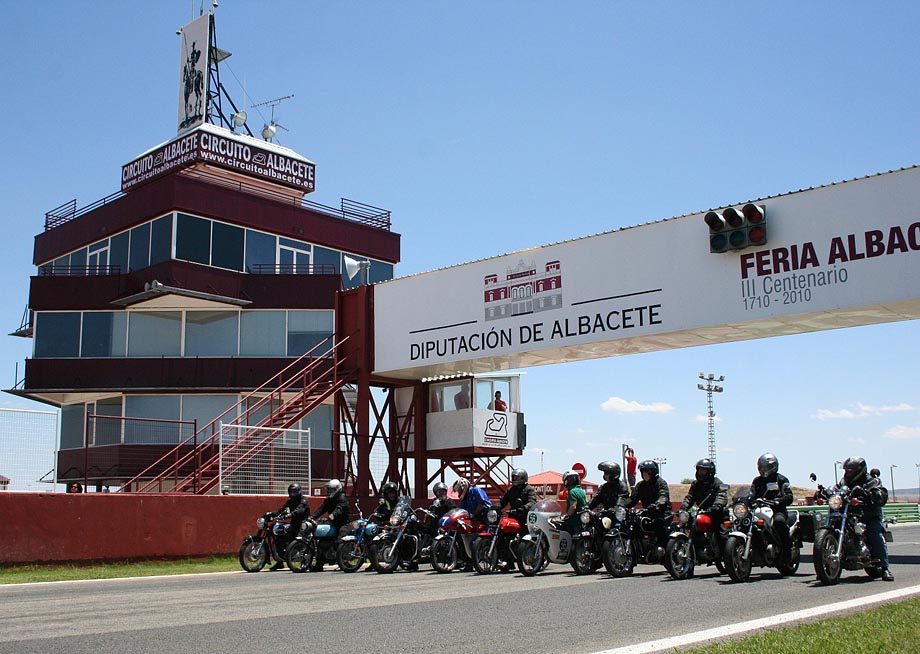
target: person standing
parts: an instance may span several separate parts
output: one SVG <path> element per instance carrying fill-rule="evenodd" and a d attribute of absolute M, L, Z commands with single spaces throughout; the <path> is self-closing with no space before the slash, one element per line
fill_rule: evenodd
<path fill-rule="evenodd" d="M 634 487 L 636 484 L 637 458 L 633 449 L 634 448 L 627 448 L 625 457 L 626 463 L 627 480 L 630 488 Z"/>
<path fill-rule="evenodd" d="M 497 411 L 507 411 L 507 406 L 506 402 L 502 399 L 501 395 L 501 391 L 495 391 L 494 396 L 494 400 L 489 404 L 489 409 Z"/>

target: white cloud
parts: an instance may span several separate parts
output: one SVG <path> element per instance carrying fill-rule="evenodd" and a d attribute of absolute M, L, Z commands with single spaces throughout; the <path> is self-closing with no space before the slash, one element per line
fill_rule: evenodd
<path fill-rule="evenodd" d="M 575 450 L 571 448 L 566 448 L 568 449 L 564 450 L 564 454 L 575 454 Z"/>
<path fill-rule="evenodd" d="M 650 404 L 642 404 L 638 402 L 626 400 L 619 397 L 613 396 L 601 404 L 601 408 L 605 411 L 621 413 L 646 412 L 657 413 L 668 413 L 674 410 L 673 406 L 667 403 L 661 402 L 657 402 Z"/>
<path fill-rule="evenodd" d="M 848 437 L 846 442 L 851 443 L 858 444 L 862 445 L 866 443 L 865 439 L 861 437 Z"/>
<path fill-rule="evenodd" d="M 884 436 L 887 438 L 899 440 L 905 440 L 920 439 L 920 427 L 911 427 L 899 425 L 885 432 Z"/>
<path fill-rule="evenodd" d="M 894 412 L 914 411 L 916 408 L 909 404 L 904 402 L 898 404 L 877 406 L 869 405 L 862 402 L 856 402 L 856 410 L 844 409 L 837 411 L 826 409 L 820 409 L 812 416 L 820 420 L 833 419 L 851 419 L 862 418 L 872 416 L 879 416 L 883 414 Z"/>

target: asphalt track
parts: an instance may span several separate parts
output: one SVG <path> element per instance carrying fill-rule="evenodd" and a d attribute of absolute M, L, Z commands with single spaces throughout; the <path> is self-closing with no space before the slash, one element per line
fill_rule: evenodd
<path fill-rule="evenodd" d="M 471 573 L 397 572 L 389 576 L 364 571 L 350 575 L 335 571 L 295 575 L 288 572 L 234 573 L 0 586 L 0 652 L 88 654 L 92 653 L 292 651 L 359 652 L 382 649 L 399 652 L 546 652 L 585 653 L 615 650 L 637 652 L 657 651 L 646 643 L 712 629 L 699 638 L 729 638 L 732 624 L 757 620 L 764 627 L 774 615 L 808 617 L 807 610 L 851 600 L 842 610 L 855 610 L 852 601 L 897 590 L 920 595 L 920 526 L 904 525 L 893 529 L 896 542 L 889 545 L 895 583 L 872 581 L 862 572 L 845 572 L 840 584 L 827 588 L 816 583 L 809 556 L 795 577 L 783 578 L 771 569 L 755 569 L 750 583 L 734 584 L 711 568 L 701 568 L 694 579 L 672 581 L 660 566 L 639 566 L 632 578 L 614 579 L 605 574 L 578 577 L 567 567 L 554 565 L 534 579 L 510 573 L 482 577 Z"/>

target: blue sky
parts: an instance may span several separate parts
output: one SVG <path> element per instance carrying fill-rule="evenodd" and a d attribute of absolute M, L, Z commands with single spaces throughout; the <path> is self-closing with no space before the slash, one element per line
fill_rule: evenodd
<path fill-rule="evenodd" d="M 334 205 L 341 196 L 389 209 L 402 240 L 401 276 L 626 226 L 919 164 L 918 3 L 802 2 L 745 3 L 367 2 L 338 3 L 223 0 L 217 14 L 218 43 L 234 54 L 222 67 L 222 81 L 239 104 L 245 104 L 255 132 L 262 126 L 254 103 L 294 94 L 275 109 L 281 143 L 317 162 L 317 202 Z M 529 448 L 519 462 L 532 470 L 566 468 L 581 460 L 594 474 L 597 461 L 618 456 L 621 442 L 633 443 L 639 457 L 668 457 L 663 476 L 672 481 L 691 475 L 693 462 L 706 454 L 705 394 L 695 388 L 700 371 L 725 375 L 725 392 L 715 397 L 719 474 L 725 481 L 750 481 L 758 454 L 772 449 L 792 482 L 804 485 L 811 470 L 829 480 L 834 460 L 861 453 L 889 479 L 892 463 L 897 487 L 916 487 L 920 458 L 919 327 L 909 322 L 530 369 L 523 384 Z M 75 197 L 81 207 L 118 190 L 121 164 L 175 134 L 179 28 L 197 14 L 198 1 L 1 3 L 0 75 L 7 121 L 0 175 L 4 188 L 4 315 L 8 333 L 18 327 L 27 301 L 33 238 L 42 229 L 45 212 Z M 0 361 L 10 387 L 16 363 L 30 354 L 30 340 L 0 338 Z M 44 408 L 6 395 L 1 406 Z"/>

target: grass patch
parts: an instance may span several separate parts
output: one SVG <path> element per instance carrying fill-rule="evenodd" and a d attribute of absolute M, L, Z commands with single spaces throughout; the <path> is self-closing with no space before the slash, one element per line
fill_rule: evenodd
<path fill-rule="evenodd" d="M 23 565 L 0 567 L 0 584 L 10 584 L 71 580 L 118 578 L 140 576 L 152 576 L 231 571 L 240 569 L 237 558 L 228 556 L 195 559 L 132 561 L 96 564 L 50 565 Z"/>
<path fill-rule="evenodd" d="M 880 606 L 866 611 L 830 618 L 786 628 L 768 631 L 732 641 L 686 650 L 686 654 L 782 654 L 826 654 L 830 652 L 858 652 L 862 654 L 914 654 L 920 651 L 920 630 L 917 625 L 920 612 L 920 597 L 902 602 Z"/>

